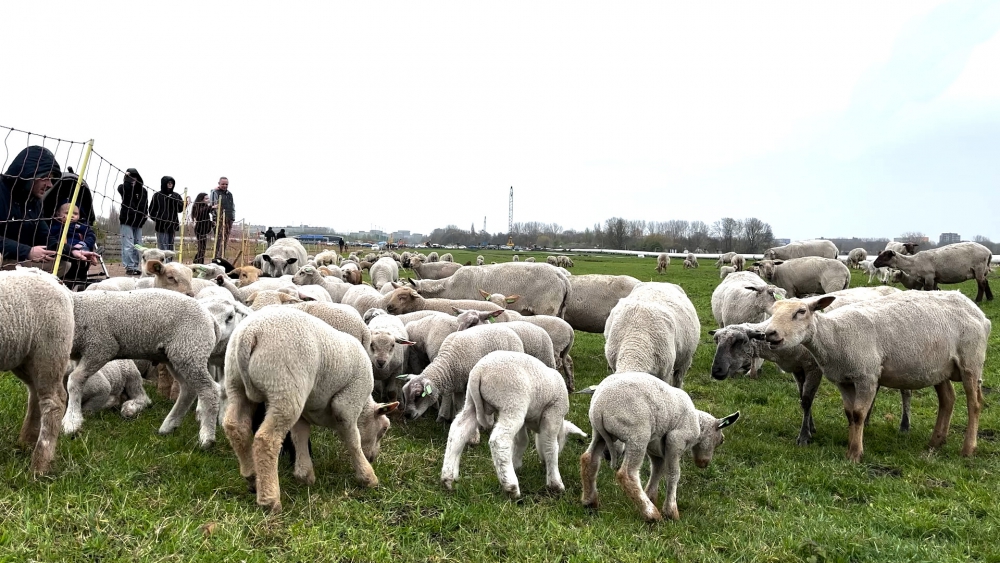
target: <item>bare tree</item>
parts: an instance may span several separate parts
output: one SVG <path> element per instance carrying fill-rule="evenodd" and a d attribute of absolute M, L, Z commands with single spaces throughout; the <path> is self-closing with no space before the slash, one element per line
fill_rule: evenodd
<path fill-rule="evenodd" d="M 712 234 L 718 239 L 723 252 L 728 252 L 734 250 L 734 239 L 738 234 L 740 227 L 740 223 L 736 219 L 725 217 L 713 223 Z"/>
<path fill-rule="evenodd" d="M 773 233 L 770 225 L 757 218 L 746 218 L 740 224 L 740 242 L 741 252 L 748 253 L 761 253 L 773 243 Z"/>
<path fill-rule="evenodd" d="M 704 249 L 709 238 L 710 228 L 704 221 L 693 221 L 690 225 L 690 229 L 688 239 L 689 250 L 694 251 L 699 248 Z"/>
<path fill-rule="evenodd" d="M 630 232 L 630 224 L 626 219 L 618 217 L 614 217 L 605 220 L 605 243 L 607 248 L 621 249 L 625 248 Z"/>

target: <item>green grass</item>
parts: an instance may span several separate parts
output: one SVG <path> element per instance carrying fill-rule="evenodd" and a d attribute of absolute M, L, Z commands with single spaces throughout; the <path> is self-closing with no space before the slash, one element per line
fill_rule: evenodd
<path fill-rule="evenodd" d="M 707 331 L 713 327 L 709 302 L 719 274 L 706 260 L 700 269 L 684 271 L 676 259 L 663 277 L 654 273 L 654 257 L 575 257 L 574 274 L 615 273 L 682 284 L 696 306 L 703 325 L 702 343 L 684 384 L 698 407 L 720 416 L 739 409 L 745 416 L 729 431 L 710 468 L 701 471 L 686 457 L 678 493 L 681 521 L 644 525 L 604 464 L 599 480 L 603 508 L 593 513 L 581 507 L 578 459 L 587 444 L 571 440 L 560 460 L 567 491 L 562 497 L 548 496 L 538 456 L 530 448 L 520 475 L 523 500 L 512 503 L 501 494 L 485 443 L 467 450 L 454 494 L 445 492 L 438 483 L 447 430 L 429 416 L 409 424 L 395 419 L 374 468 L 381 481 L 377 490 L 363 490 L 354 484 L 349 464 L 329 429 L 313 430 L 317 483 L 310 488 L 296 483 L 284 463 L 280 473 L 284 513 L 271 517 L 260 510 L 245 485 L 221 429 L 217 445 L 207 452 L 197 448 L 193 416 L 171 437 L 155 434 L 170 405 L 161 397 L 135 421 L 124 421 L 112 411 L 90 416 L 78 438 L 60 439 L 53 475 L 36 481 L 26 474 L 30 455 L 14 448 L 27 394 L 13 375 L 0 378 L 0 560 L 271 561 L 556 561 L 997 561 L 1000 555 L 993 533 L 1000 531 L 1000 481 L 996 477 L 1000 423 L 994 393 L 987 391 L 978 452 L 971 460 L 958 455 L 966 417 L 961 387 L 948 443 L 939 452 L 926 449 L 937 408 L 933 390 L 915 392 L 911 433 L 898 434 L 899 393 L 882 393 L 865 437 L 865 459 L 860 465 L 846 462 L 846 425 L 838 392 L 827 382 L 822 385 L 814 407 L 818 433 L 812 446 L 796 447 L 800 413 L 792 378 L 767 364 L 759 380 L 738 378 L 717 383 L 708 376 L 714 348 Z M 578 333 L 574 353 L 579 388 L 599 382 L 607 373 L 602 336 Z M 589 432 L 587 396 L 573 395 L 569 418 Z M 985 386 L 996 386 L 998 363 L 995 332 L 986 367 Z M 488 262 L 509 260 L 510 252 L 483 252 Z M 996 320 L 1000 301 L 983 305 L 989 318 Z M 477 253 L 452 251 L 458 261 L 474 260 Z M 972 282 L 960 288 L 973 296 Z M 865 284 L 857 273 L 852 286 Z"/>

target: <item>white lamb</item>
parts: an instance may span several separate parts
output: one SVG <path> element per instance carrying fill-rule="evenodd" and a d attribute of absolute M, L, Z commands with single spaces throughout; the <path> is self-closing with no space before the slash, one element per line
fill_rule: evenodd
<path fill-rule="evenodd" d="M 370 268 L 370 274 L 372 285 L 377 289 L 381 289 L 385 284 L 396 281 L 399 279 L 397 262 L 393 259 L 388 257 L 379 258 Z"/>
<path fill-rule="evenodd" d="M 545 467 L 547 489 L 560 494 L 565 490 L 558 468 L 558 458 L 569 433 L 586 437 L 586 433 L 565 419 L 569 406 L 568 396 L 560 375 L 531 356 L 519 352 L 495 351 L 482 358 L 470 372 L 464 407 L 450 427 L 441 478 L 445 487 L 451 490 L 459 475 L 459 465 L 462 453 L 467 444 L 478 440 L 479 427 L 492 431 L 489 442 L 494 463 L 502 489 L 514 499 L 520 496 L 519 484 L 515 471 L 520 469 L 528 439 L 528 429 L 536 433 L 536 449 Z"/>
<path fill-rule="evenodd" d="M 403 374 L 407 363 L 407 347 L 415 344 L 409 338 L 405 327 L 400 319 L 392 315 L 384 314 L 375 316 L 368 323 L 371 338 L 367 351 L 373 367 L 373 376 L 376 381 L 381 382 L 383 396 L 395 401 L 397 394 L 397 381 L 396 376 Z"/>
<path fill-rule="evenodd" d="M 730 266 L 722 266 L 720 269 L 720 276 L 719 274 L 720 279 L 724 279 L 728 276 L 736 271 L 734 267 Z"/>

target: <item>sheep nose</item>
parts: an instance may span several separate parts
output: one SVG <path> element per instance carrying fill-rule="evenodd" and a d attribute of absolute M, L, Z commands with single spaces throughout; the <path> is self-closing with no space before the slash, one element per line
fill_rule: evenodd
<path fill-rule="evenodd" d="M 715 379 L 720 380 L 725 379 L 727 374 L 725 369 L 720 366 L 713 365 L 711 371 L 711 376 Z"/>
<path fill-rule="evenodd" d="M 385 367 L 386 362 L 384 360 L 380 360 L 376 362 L 377 365 L 380 369 Z"/>
<path fill-rule="evenodd" d="M 773 342 L 782 340 L 778 336 L 776 330 L 772 329 L 766 331 L 765 335 L 765 339 L 769 342 Z"/>

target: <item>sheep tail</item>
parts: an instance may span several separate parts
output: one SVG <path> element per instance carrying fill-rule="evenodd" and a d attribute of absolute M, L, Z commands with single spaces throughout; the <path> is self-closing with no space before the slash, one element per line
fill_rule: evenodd
<path fill-rule="evenodd" d="M 249 331 L 236 343 L 237 347 L 237 354 L 236 361 L 242 374 L 248 374 L 250 361 L 252 352 L 256 344 L 256 335 Z"/>
<path fill-rule="evenodd" d="M 475 409 L 475 412 L 478 423 L 481 427 L 487 430 L 491 429 L 493 426 L 493 422 L 492 417 L 488 416 L 484 407 L 481 395 L 481 378 L 479 378 L 476 383 L 476 387 L 475 392 L 472 392 L 467 393 L 467 404 L 470 395 L 472 402 L 471 407 Z M 467 388 L 472 391 L 473 387 Z"/>

